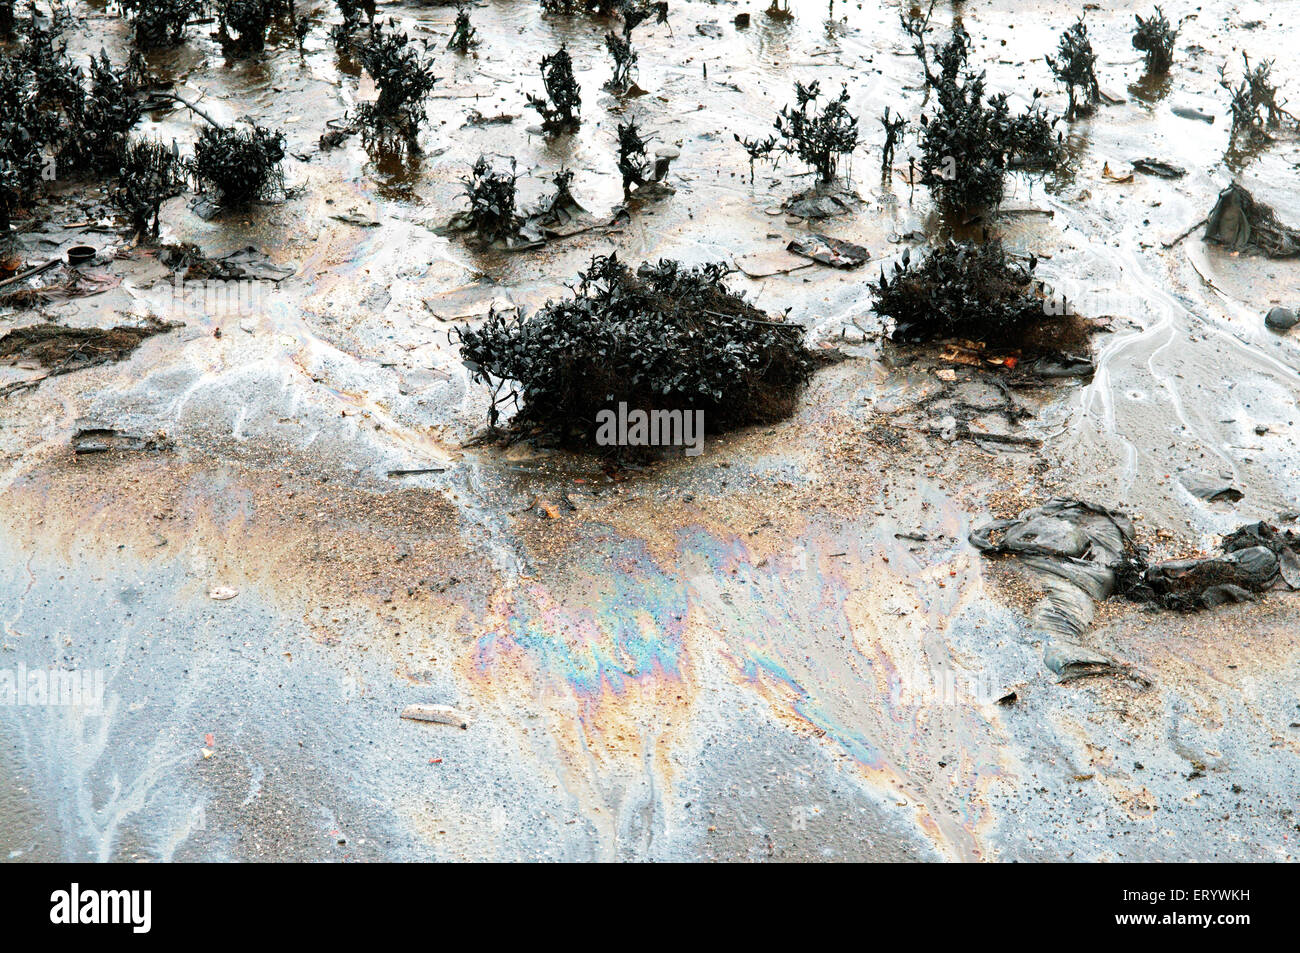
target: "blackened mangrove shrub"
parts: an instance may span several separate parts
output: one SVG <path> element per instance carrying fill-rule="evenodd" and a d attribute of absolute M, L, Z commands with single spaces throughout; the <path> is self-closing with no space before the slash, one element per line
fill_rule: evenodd
<path fill-rule="evenodd" d="M 885 141 L 882 152 L 881 171 L 882 182 L 887 180 L 893 163 L 897 142 L 907 125 L 906 118 L 898 114 L 891 119 L 889 106 L 886 106 L 880 121 L 885 133 Z"/>
<path fill-rule="evenodd" d="M 795 86 L 796 104 L 782 108 L 774 124 L 781 141 L 774 137 L 761 141 L 743 139 L 737 134 L 734 138 L 746 149 L 751 161 L 751 179 L 753 161 L 783 154 L 794 155 L 816 172 L 821 182 L 827 184 L 834 182 L 841 157 L 851 155 L 858 142 L 857 118 L 848 113 L 849 94 L 845 85 L 837 98 L 829 100 L 819 112 L 816 104 L 821 94 L 819 80 L 806 86 L 798 81 Z"/>
<path fill-rule="evenodd" d="M 282 161 L 285 156 L 285 138 L 283 134 L 251 123 L 247 129 L 241 129 L 208 125 L 201 130 L 191 164 L 191 172 L 199 191 L 214 191 L 217 203 L 224 208 L 244 208 L 255 200 L 268 197 L 274 191 L 283 189 Z"/>
<path fill-rule="evenodd" d="M 796 107 L 786 106 L 778 116 L 775 125 L 778 135 L 784 138 L 783 151 L 796 156 L 816 171 L 821 182 L 830 184 L 835 178 L 840 158 L 851 155 L 858 142 L 857 118 L 849 113 L 847 107 L 849 96 L 846 85 L 842 87 L 840 95 L 830 100 L 819 113 L 816 109 L 816 102 L 820 95 L 819 81 L 813 81 L 808 87 L 796 82 Z"/>
<path fill-rule="evenodd" d="M 1284 107 L 1286 101 L 1278 102 L 1279 89 L 1271 82 L 1272 61 L 1263 61 L 1252 68 L 1247 53 L 1243 51 L 1243 77 L 1235 86 L 1227 79 L 1226 66 L 1220 68 L 1220 84 L 1231 93 L 1230 109 L 1232 117 L 1232 133 L 1234 137 L 1244 134 L 1251 136 L 1267 136 L 1267 128 L 1279 128 L 1285 120 L 1297 121 Z"/>
<path fill-rule="evenodd" d="M 98 57 L 91 57 L 90 86 L 86 94 L 78 133 L 77 157 L 82 167 L 100 174 L 112 174 L 120 171 L 129 133 L 141 117 L 143 108 L 134 95 L 135 89 L 128 77 L 128 70 L 114 68 L 105 51 L 101 49 Z"/>
<path fill-rule="evenodd" d="M 1005 93 L 985 98 L 985 73 L 975 73 L 968 65 L 970 37 L 959 25 L 954 27 L 951 39 L 934 53 L 938 73 L 930 67 L 928 58 L 922 58 L 927 94 L 935 97 L 933 114 L 920 116 L 921 182 L 933 190 L 944 205 L 959 209 L 996 206 L 1003 197 L 1008 165 L 1047 166 L 1057 161 L 1063 149 L 1060 137 L 1053 135 L 1054 120 L 1049 120 L 1039 104 L 1036 90 L 1030 107 L 1018 116 L 1011 116 Z"/>
<path fill-rule="evenodd" d="M 540 65 L 545 98 L 528 94 L 528 103 L 541 117 L 543 130 L 550 133 L 572 131 L 580 125 L 581 91 L 573 73 L 572 58 L 563 44 L 558 51 L 542 58 Z"/>
<path fill-rule="evenodd" d="M 638 58 L 628 36 L 609 31 L 605 37 L 606 47 L 614 62 L 613 72 L 607 88 L 615 92 L 625 92 L 631 87 L 633 74 Z"/>
<path fill-rule="evenodd" d="M 61 112 L 60 122 L 79 122 L 83 101 L 82 70 L 71 61 L 66 51 L 66 43 L 61 39 L 62 23 L 56 20 L 49 28 L 43 27 L 33 9 L 22 27 L 21 43 L 18 52 L 19 61 L 31 74 L 38 105 L 56 118 Z"/>
<path fill-rule="evenodd" d="M 24 21 L 20 46 L 11 54 L 0 58 L 0 231 L 7 235 L 12 210 L 33 200 L 43 181 L 79 172 L 118 173 L 127 136 L 143 112 L 126 69 L 115 69 L 104 52 L 91 59 L 88 85 L 81 68 L 73 65 L 59 36 L 60 22 L 46 30 L 33 16 Z"/>
<path fill-rule="evenodd" d="M 618 6 L 620 14 L 623 20 L 623 34 L 630 41 L 633 30 L 643 22 L 652 18 L 659 24 L 666 24 L 668 20 L 669 7 L 666 0 L 657 1 L 653 0 L 619 0 Z"/>
<path fill-rule="evenodd" d="M 653 171 L 652 164 L 646 152 L 648 141 L 641 136 L 635 121 L 630 121 L 626 124 L 619 123 L 617 127 L 618 143 L 618 155 L 617 166 L 622 177 L 623 188 L 625 196 L 631 193 L 633 186 L 642 187 L 650 180 Z"/>
<path fill-rule="evenodd" d="M 224 49 L 234 54 L 243 55 L 261 52 L 265 46 L 266 35 L 273 11 L 272 0 L 222 0 L 218 7 L 218 38 Z"/>
<path fill-rule="evenodd" d="M 19 43 L 11 58 L 5 58 L 16 70 L 7 80 L 6 100 L 23 102 L 17 113 L 0 115 L 0 121 L 16 120 L 19 139 L 25 134 L 31 137 L 27 147 L 42 159 L 44 177 L 51 178 L 61 169 L 65 171 L 82 166 L 78 152 L 79 139 L 76 134 L 81 124 L 85 105 L 81 69 L 73 64 L 66 52 L 66 44 L 60 39 L 61 23 L 55 21 L 47 30 L 32 9 L 21 25 Z"/>
<path fill-rule="evenodd" d="M 1132 46 L 1144 53 L 1146 71 L 1152 75 L 1162 75 L 1167 73 L 1173 61 L 1174 47 L 1179 29 L 1172 26 L 1165 17 L 1160 7 L 1156 6 L 1153 13 L 1147 18 L 1135 14 L 1136 26 L 1132 40 Z"/>
<path fill-rule="evenodd" d="M 478 45 L 476 31 L 471 22 L 467 9 L 462 5 L 458 5 L 453 32 L 446 48 L 463 54 L 468 52 L 471 47 Z"/>
<path fill-rule="evenodd" d="M 1096 55 L 1091 46 L 1083 15 L 1059 37 L 1057 58 L 1045 57 L 1049 67 L 1058 80 L 1066 86 L 1068 99 L 1067 120 L 1072 120 L 1079 116 L 1090 114 L 1100 100 L 1100 91 L 1095 72 Z"/>
<path fill-rule="evenodd" d="M 375 8 L 373 2 L 367 5 L 360 0 L 336 0 L 342 17 L 342 22 L 333 26 L 329 32 L 337 50 L 344 52 L 352 47 L 357 32 L 361 27 L 364 16 L 367 23 L 373 25 Z"/>
<path fill-rule="evenodd" d="M 122 8 L 128 15 L 131 21 L 135 45 L 141 49 L 152 49 L 176 45 L 184 40 L 187 23 L 202 10 L 203 0 L 120 0 Z"/>
<path fill-rule="evenodd" d="M 111 202 L 129 218 L 135 235 L 141 238 L 157 239 L 159 230 L 159 213 L 162 202 L 184 190 L 185 170 L 175 143 L 167 147 L 155 139 L 142 139 L 132 143 L 125 149 L 120 176 L 116 187 L 111 196 Z"/>
<path fill-rule="evenodd" d="M 890 336 L 897 342 L 916 342 L 949 337 L 959 337 L 996 344 L 1015 343 L 1018 336 L 1044 318 L 1045 310 L 1040 287 L 1032 275 L 1036 261 L 1031 257 L 1028 267 L 1021 267 L 1009 259 L 999 239 L 983 243 L 951 241 L 933 249 L 921 264 L 913 266 L 909 251 L 893 267 L 892 279 L 881 270 L 879 282 L 871 285 L 876 313 L 895 322 Z"/>
<path fill-rule="evenodd" d="M 7 240 L 13 213 L 33 199 L 40 187 L 46 162 L 42 149 L 52 132 L 49 116 L 38 107 L 29 73 L 17 57 L 3 56 L 0 60 L 0 240 Z"/>
<path fill-rule="evenodd" d="M 13 35 L 15 25 L 14 0 L 0 0 L 0 37 L 9 37 Z"/>
<path fill-rule="evenodd" d="M 659 23 L 666 23 L 668 15 L 668 3 L 664 0 L 539 0 L 542 11 L 549 14 L 568 15 L 579 13 L 590 13 L 599 17 L 608 17 L 617 12 L 623 17 L 625 24 L 625 31 L 629 33 L 639 23 L 651 16 L 655 17 Z"/>
<path fill-rule="evenodd" d="M 425 101 L 437 81 L 431 63 L 422 58 L 403 33 L 390 21 L 388 28 L 374 27 L 358 48 L 358 57 L 362 65 L 371 76 L 378 90 L 376 102 L 362 104 L 358 110 L 359 115 L 376 140 L 389 140 L 395 135 L 404 139 L 410 152 L 418 152 L 418 134 L 420 125 L 426 118 Z"/>
<path fill-rule="evenodd" d="M 481 155 L 472 168 L 469 176 L 462 178 L 469 207 L 466 217 L 470 228 L 485 242 L 507 241 L 518 233 L 522 220 L 517 211 L 517 179 L 515 160 L 511 160 L 509 174 L 493 170 L 487 158 Z"/>
<path fill-rule="evenodd" d="M 801 326 L 776 321 L 724 286 L 725 267 L 718 263 L 687 269 L 668 259 L 633 271 L 612 255 L 595 257 L 579 279 L 572 298 L 549 302 L 532 318 L 492 313 L 480 327 L 459 330 L 461 356 L 475 376 L 494 390 L 489 422 L 496 426 L 500 402 L 511 397 L 519 408 L 516 426 L 542 428 L 558 436 L 592 439 L 598 412 L 625 402 L 631 410 L 703 410 L 709 431 L 780 419 L 791 414 L 814 366 L 813 356 L 804 345 Z"/>

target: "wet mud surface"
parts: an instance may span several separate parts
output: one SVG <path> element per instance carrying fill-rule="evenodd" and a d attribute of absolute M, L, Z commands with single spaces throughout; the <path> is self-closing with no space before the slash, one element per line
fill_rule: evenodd
<path fill-rule="evenodd" d="M 1106 676 L 1058 684 L 1030 622 L 1037 583 L 1011 561 L 983 557 L 966 540 L 973 527 L 1064 495 L 1124 510 L 1157 556 L 1201 552 L 1242 523 L 1298 512 L 1300 335 L 1264 328 L 1268 308 L 1300 304 L 1300 263 L 1233 253 L 1182 233 L 1206 215 L 1233 174 L 1288 222 L 1300 222 L 1294 140 L 1230 159 L 1218 66 L 1243 46 L 1263 56 L 1297 33 L 1296 4 L 1205 5 L 1185 26 L 1168 88 L 1145 87 L 1128 9 L 1088 13 L 1103 89 L 1124 100 L 1069 126 L 1069 167 L 1045 180 L 1015 176 L 993 229 L 1062 288 L 1092 325 L 1093 377 L 1013 390 L 1014 399 L 967 366 L 882 342 L 865 280 L 947 224 L 907 181 L 907 140 L 887 186 L 878 177 L 882 108 L 918 111 L 920 71 L 890 3 L 800 5 L 792 22 L 768 21 L 757 4 L 674 3 L 670 25 L 638 28 L 640 98 L 610 96 L 602 24 L 540 17 L 535 4 L 488 0 L 470 11 L 483 44 L 468 58 L 443 52 L 455 8 L 380 4 L 434 51 L 440 79 L 414 168 L 369 155 L 357 137 L 321 153 L 326 123 L 374 92 L 327 39 L 336 9 L 317 3 L 304 55 L 279 43 L 261 61 L 227 62 L 204 28 L 153 62 L 220 120 L 249 114 L 286 130 L 288 199 L 204 221 L 179 196 L 163 208 L 163 240 L 195 242 L 211 257 L 258 248 L 259 296 L 217 311 L 177 296 L 155 252 L 56 220 L 22 237 L 33 260 L 83 241 L 120 254 L 85 267 L 105 290 L 0 315 L 0 334 L 46 322 L 106 330 L 152 314 L 183 325 L 143 339 L 124 360 L 46 378 L 40 366 L 0 365 L 0 385 L 35 380 L 0 399 L 0 668 L 102 670 L 104 707 L 8 706 L 0 710 L 0 859 L 195 860 L 553 859 L 574 860 L 1289 860 L 1300 832 L 1300 603 L 1288 592 L 1189 615 L 1103 602 L 1085 644 L 1132 666 L 1148 683 Z M 495 306 L 535 308 L 559 293 L 593 253 L 741 264 L 732 286 L 810 328 L 810 345 L 843 355 L 817 373 L 791 419 L 707 440 L 704 453 L 612 473 L 596 458 L 517 445 L 468 445 L 486 422 L 488 391 L 471 383 L 446 332 Z M 575 171 L 573 194 L 598 219 L 623 201 L 613 150 L 615 123 L 631 115 L 681 152 L 667 179 L 677 192 L 630 208 L 629 221 L 524 252 L 481 251 L 435 232 L 460 206 L 461 177 L 478 154 L 518 157 L 525 197 L 535 200 L 561 165 Z M 750 171 L 731 134 L 763 135 L 797 79 L 848 84 L 867 139 L 852 163 L 861 206 L 827 223 L 788 219 L 781 203 L 808 183 L 792 169 Z M 1065 107 L 1041 57 L 1078 12 L 1067 4 L 956 4 L 994 91 L 1045 90 L 1054 113 Z M 578 134 L 551 140 L 526 132 L 525 95 L 540 88 L 535 62 L 565 40 L 581 73 L 584 124 Z M 812 232 L 862 244 L 872 259 L 856 272 L 811 264 L 784 249 Z M 123 22 L 93 3 L 69 35 L 72 50 L 125 49 Z M 72 436 L 89 425 L 151 440 L 92 454 L 75 454 Z M 448 704 L 468 715 L 467 729 L 399 719 L 407 703 Z M 1189 170 L 1181 179 L 1105 177 L 1149 155 Z M 144 129 L 188 143 L 196 129 L 183 110 L 150 114 Z M 520 116 L 511 123 L 466 126 L 470 111 Z M 1195 492 L 1208 481 L 1237 488 L 1236 501 Z M 1295 64 L 1279 59 L 1277 82 L 1300 90 Z M 1218 115 L 1213 125 L 1173 113 L 1176 104 Z M 953 12 L 937 7 L 939 37 Z"/>

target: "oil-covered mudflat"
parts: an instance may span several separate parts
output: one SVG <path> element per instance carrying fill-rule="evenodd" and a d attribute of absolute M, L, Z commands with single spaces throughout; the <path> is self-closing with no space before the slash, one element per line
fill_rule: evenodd
<path fill-rule="evenodd" d="M 0 265 L 0 860 L 1294 860 L 1300 831 L 1300 406 L 1300 133 L 1285 98 L 1300 102 L 1300 2 L 1094 3 L 672 0 L 667 4 L 481 0 L 468 4 L 135 0 L 16 3 L 0 72 L 0 202 L 9 234 Z M 640 447 L 628 412 L 602 437 L 592 412 L 620 404 L 679 413 L 676 446 Z"/>

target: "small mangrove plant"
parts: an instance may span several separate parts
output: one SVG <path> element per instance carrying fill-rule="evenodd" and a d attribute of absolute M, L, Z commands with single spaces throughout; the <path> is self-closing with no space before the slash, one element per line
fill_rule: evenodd
<path fill-rule="evenodd" d="M 411 44 L 407 35 L 390 20 L 388 27 L 374 26 L 359 45 L 357 51 L 358 60 L 374 81 L 378 91 L 377 100 L 358 106 L 358 114 L 372 140 L 387 143 L 397 140 L 403 141 L 410 152 L 419 153 L 418 136 L 420 127 L 426 118 L 425 101 L 437 82 L 431 63 L 423 58 Z"/>
<path fill-rule="evenodd" d="M 1095 69 L 1097 57 L 1090 43 L 1084 18 L 1082 14 L 1059 38 L 1057 57 L 1045 56 L 1046 62 L 1056 79 L 1066 87 L 1068 102 L 1066 117 L 1070 122 L 1078 117 L 1091 114 L 1100 100 L 1100 91 Z"/>
<path fill-rule="evenodd" d="M 1175 44 L 1179 28 L 1171 26 L 1160 7 L 1156 6 L 1153 13 L 1145 19 L 1140 15 L 1135 14 L 1136 26 L 1132 39 L 1132 46 L 1144 53 L 1145 67 L 1148 74 L 1158 76 L 1167 73 L 1173 62 Z"/>
<path fill-rule="evenodd" d="M 539 97 L 531 94 L 527 96 L 529 106 L 539 113 L 543 130 L 548 133 L 572 132 L 580 125 L 581 91 L 574 75 L 572 60 L 566 46 L 562 45 L 558 51 L 543 57 L 540 63 L 540 69 L 545 97 Z"/>
<path fill-rule="evenodd" d="M 754 161 L 767 160 L 776 164 L 781 155 L 793 155 L 815 171 L 821 184 L 829 184 L 835 181 L 841 160 L 851 155 L 859 142 L 858 119 L 848 112 L 849 92 L 844 85 L 839 96 L 818 107 L 821 92 L 819 80 L 806 85 L 797 81 L 795 85 L 796 104 L 783 107 L 775 122 L 776 135 L 762 141 L 745 139 L 736 134 L 734 138 L 747 152 L 751 161 L 751 180 Z"/>

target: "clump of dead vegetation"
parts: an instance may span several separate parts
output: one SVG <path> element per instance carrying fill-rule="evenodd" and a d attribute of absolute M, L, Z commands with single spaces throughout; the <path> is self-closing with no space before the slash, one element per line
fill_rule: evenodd
<path fill-rule="evenodd" d="M 1044 319 L 1045 311 L 1042 289 L 1033 274 L 1037 262 L 1031 257 L 1027 266 L 1018 265 L 1007 254 L 999 239 L 982 243 L 950 241 L 933 249 L 919 264 L 913 264 L 909 251 L 893 267 L 892 277 L 881 271 L 879 281 L 871 285 L 876 313 L 894 322 L 890 337 L 897 342 L 915 342 L 956 337 L 999 345 L 1017 343 L 1027 330 Z"/>
<path fill-rule="evenodd" d="M 933 48 L 936 68 L 932 68 L 925 38 L 925 20 L 903 18 L 904 28 L 915 37 L 914 48 L 923 68 L 927 99 L 934 96 L 934 111 L 920 115 L 920 182 L 933 190 L 942 203 L 957 210 L 997 206 L 1004 196 L 1006 171 L 1013 165 L 1026 168 L 1047 168 L 1057 163 L 1063 153 L 1063 139 L 1054 130 L 1055 122 L 1038 103 L 1039 94 L 1036 89 L 1030 106 L 1021 114 L 1012 116 L 1005 93 L 986 98 L 985 73 L 976 73 L 969 65 L 970 37 L 960 25 L 955 25 L 950 39 L 942 48 Z"/>
<path fill-rule="evenodd" d="M 750 155 L 751 167 L 756 160 L 772 161 L 775 166 L 782 154 L 795 156 L 816 172 L 820 182 L 829 184 L 835 181 L 841 160 L 851 155 L 859 140 L 857 118 L 848 111 L 849 93 L 845 85 L 838 97 L 829 100 L 819 110 L 818 103 L 821 93 L 819 80 L 806 85 L 800 82 L 795 83 L 796 104 L 782 108 L 775 122 L 776 135 L 761 141 L 743 139 L 736 133 L 734 137 Z"/>
<path fill-rule="evenodd" d="M 50 323 L 35 324 L 16 329 L 0 337 L 0 361 L 38 364 L 47 370 L 49 376 L 55 376 L 126 359 L 149 337 L 171 330 L 175 326 L 150 317 L 141 326 L 117 326 L 109 329 L 89 328 L 72 328 Z M 0 390 L 0 396 L 18 389 L 31 386 L 33 382 L 24 381 Z"/>
<path fill-rule="evenodd" d="M 1080 116 L 1090 115 L 1100 101 L 1100 90 L 1095 71 L 1097 57 L 1092 48 L 1088 35 L 1084 16 L 1083 15 L 1059 37 L 1057 58 L 1045 57 L 1047 63 L 1057 80 L 1066 86 L 1068 101 L 1066 118 L 1071 121 Z"/>
<path fill-rule="evenodd" d="M 581 91 L 574 75 L 572 60 L 566 46 L 562 45 L 558 51 L 542 58 L 540 68 L 545 98 L 528 94 L 528 105 L 539 113 L 543 130 L 549 133 L 572 132 L 580 126 Z"/>
<path fill-rule="evenodd" d="M 1174 47 L 1178 33 L 1178 28 L 1171 25 L 1164 15 L 1160 7 L 1156 6 L 1153 13 L 1145 19 L 1140 15 L 1135 14 L 1136 26 L 1132 39 L 1132 46 L 1144 53 L 1146 72 L 1152 75 L 1162 75 L 1168 72 L 1174 57 Z"/>
<path fill-rule="evenodd" d="M 244 128 L 222 127 L 209 124 L 201 130 L 189 168 L 199 191 L 213 191 L 218 204 L 224 208 L 243 208 L 284 188 L 281 164 L 285 156 L 285 138 L 282 133 L 254 124 Z"/>
<path fill-rule="evenodd" d="M 408 36 L 391 21 L 387 28 L 375 25 L 358 47 L 358 59 L 374 81 L 379 93 L 376 101 L 358 106 L 358 114 L 373 140 L 382 142 L 403 141 L 410 152 L 419 153 L 418 136 L 420 126 L 426 118 L 425 101 L 437 82 L 431 63 L 423 58 L 410 43 Z"/>
<path fill-rule="evenodd" d="M 590 442 L 599 412 L 624 403 L 633 410 L 704 410 L 708 429 L 715 431 L 789 416 L 815 364 L 799 326 L 775 320 L 724 286 L 725 267 L 717 263 L 689 269 L 672 260 L 643 265 L 634 272 L 612 255 L 594 257 L 567 299 L 549 302 L 533 318 L 492 312 L 481 326 L 458 331 L 461 355 L 475 377 L 493 390 L 489 424 L 498 425 L 501 403 L 511 399 L 519 410 L 513 424 L 521 430 L 536 428 L 561 439 Z"/>
<path fill-rule="evenodd" d="M 1300 254 L 1300 229 L 1284 224 L 1268 205 L 1258 200 L 1242 186 L 1234 182 L 1221 192 L 1206 221 L 1205 240 L 1226 246 L 1237 252 L 1254 248 L 1272 257 L 1285 258 Z"/>

